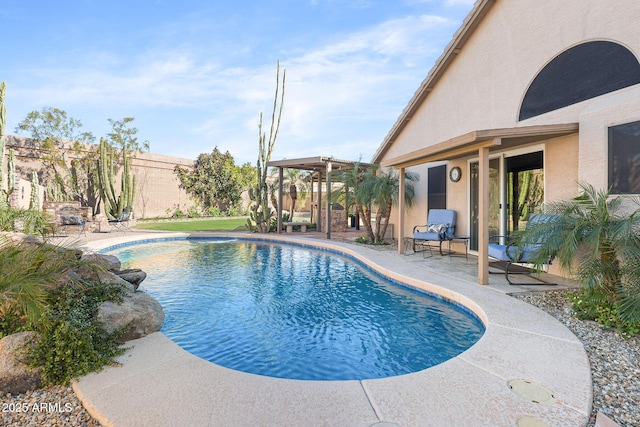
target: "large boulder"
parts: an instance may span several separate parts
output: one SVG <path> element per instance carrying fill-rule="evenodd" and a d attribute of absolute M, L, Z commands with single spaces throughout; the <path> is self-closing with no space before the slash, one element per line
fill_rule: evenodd
<path fill-rule="evenodd" d="M 106 270 L 111 271 L 119 271 L 121 267 L 121 262 L 116 256 L 112 255 L 100 254 L 90 253 L 82 256 L 82 260 L 88 262 L 92 264 L 96 264 L 102 267 Z"/>
<path fill-rule="evenodd" d="M 106 271 L 85 266 L 81 266 L 76 269 L 67 272 L 58 282 L 59 285 L 63 285 L 67 283 L 71 280 L 80 281 L 82 280 L 87 281 L 96 281 L 104 284 L 121 286 L 129 292 L 135 292 L 135 287 L 130 283 L 111 271 Z"/>
<path fill-rule="evenodd" d="M 151 333 L 159 331 L 164 321 L 164 313 L 161 306 L 158 301 L 146 293 L 142 292 L 135 292 L 129 294 L 125 297 L 123 302 L 119 304 L 111 301 L 106 301 L 99 306 L 96 317 L 99 321 L 103 322 L 107 331 L 111 333 L 126 326 L 126 331 L 120 340 L 127 341 L 143 337 Z"/>
<path fill-rule="evenodd" d="M 37 389 L 42 387 L 41 370 L 30 368 L 24 361 L 26 351 L 38 335 L 36 332 L 20 332 L 0 339 L 0 396 L 7 393 L 18 394 Z"/>
<path fill-rule="evenodd" d="M 41 244 L 42 242 L 41 240 L 34 236 L 18 232 L 0 232 L 0 241 L 6 239 L 11 242 L 15 244 L 25 243 L 26 244 Z"/>
<path fill-rule="evenodd" d="M 114 274 L 132 284 L 136 291 L 140 284 L 147 276 L 146 272 L 140 269 L 127 269 L 119 271 L 114 271 Z"/>

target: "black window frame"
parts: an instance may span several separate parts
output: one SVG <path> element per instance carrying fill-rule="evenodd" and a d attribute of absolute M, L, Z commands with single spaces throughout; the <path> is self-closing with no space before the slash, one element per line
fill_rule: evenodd
<path fill-rule="evenodd" d="M 608 148 L 607 155 L 608 163 L 607 167 L 608 185 L 611 194 L 623 195 L 628 194 L 640 194 L 640 121 L 636 121 L 608 127 Z"/>

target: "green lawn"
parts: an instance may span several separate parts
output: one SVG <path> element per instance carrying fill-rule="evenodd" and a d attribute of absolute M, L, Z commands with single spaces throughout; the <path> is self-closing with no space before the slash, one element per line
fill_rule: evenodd
<path fill-rule="evenodd" d="M 140 230 L 155 230 L 179 232 L 215 231 L 247 231 L 246 226 L 247 218 L 219 218 L 221 219 L 199 220 L 195 221 L 186 219 L 182 221 L 159 222 L 149 223 L 140 222 L 133 228 Z"/>

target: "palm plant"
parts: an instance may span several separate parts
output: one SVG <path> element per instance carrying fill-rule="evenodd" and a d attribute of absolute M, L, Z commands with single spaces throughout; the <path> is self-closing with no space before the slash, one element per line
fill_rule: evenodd
<path fill-rule="evenodd" d="M 398 200 L 400 183 L 398 174 L 391 168 L 384 172 L 374 165 L 364 172 L 360 171 L 359 163 L 355 163 L 352 168 L 338 173 L 337 179 L 344 182 L 342 194 L 347 204 L 353 203 L 357 213 L 362 218 L 369 241 L 375 243 L 382 243 L 388 224 L 388 219 L 393 206 L 397 204 Z M 418 181 L 418 175 L 407 171 L 405 178 L 407 182 L 405 186 L 405 203 L 410 207 L 415 199 L 415 191 L 411 182 Z M 375 229 L 371 224 L 372 208 L 375 208 Z M 382 225 L 382 217 L 388 218 Z"/>
<path fill-rule="evenodd" d="M 360 162 L 355 162 L 350 169 L 338 170 L 332 172 L 332 180 L 341 181 L 343 185 L 339 192 L 332 193 L 333 201 L 343 200 L 348 211 L 352 206 L 359 217 L 362 218 L 364 226 L 370 241 L 374 241 L 374 235 L 371 226 L 371 204 L 366 195 L 361 189 L 362 183 L 364 179 L 364 174 L 360 171 Z"/>
<path fill-rule="evenodd" d="M 570 200 L 551 204 L 545 209 L 555 220 L 542 223 L 530 228 L 522 237 L 524 243 L 544 242 L 538 252 L 535 263 L 539 268 L 547 258 L 557 258 L 561 266 L 583 284 L 595 298 L 605 298 L 611 304 L 618 307 L 621 317 L 626 320 L 640 321 L 640 199 L 627 197 L 611 197 L 608 191 L 597 191 L 591 184 L 579 183 L 582 194 Z M 634 210 L 629 208 L 625 201 L 639 206 Z"/>
<path fill-rule="evenodd" d="M 291 201 L 290 215 L 292 220 L 294 214 L 297 200 L 304 204 L 309 193 L 308 174 L 298 169 L 285 169 L 284 174 L 283 190 L 287 194 Z"/>
<path fill-rule="evenodd" d="M 62 275 L 77 265 L 78 261 L 77 255 L 74 251 L 61 249 L 50 245 L 26 243 L 15 243 L 3 237 L 0 241 L 0 324 L 3 330 L 11 329 L 8 323 L 15 322 L 23 323 L 28 320 L 34 322 L 40 317 L 47 302 L 47 291 L 55 285 Z"/>

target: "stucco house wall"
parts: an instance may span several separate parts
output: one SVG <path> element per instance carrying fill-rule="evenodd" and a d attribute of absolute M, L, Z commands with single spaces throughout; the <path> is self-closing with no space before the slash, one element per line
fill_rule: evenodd
<path fill-rule="evenodd" d="M 544 149 L 546 202 L 576 196 L 578 191 L 577 180 L 588 182 L 599 188 L 607 187 L 607 127 L 640 119 L 640 87 L 636 85 L 518 122 L 519 110 L 526 91 L 537 74 L 555 57 L 570 48 L 585 42 L 599 40 L 616 42 L 630 50 L 636 57 L 640 57 L 640 32 L 637 27 L 640 16 L 640 2 L 633 0 L 602 1 L 598 0 L 496 0 L 460 49 L 437 82 L 408 120 L 405 126 L 390 146 L 379 149 L 372 162 L 384 161 L 477 130 L 566 123 L 579 123 L 579 133 L 531 143 Z M 468 231 L 469 162 L 472 156 L 449 161 L 447 170 L 454 166 L 462 167 L 463 179 L 457 183 L 447 182 L 447 206 L 458 211 L 458 232 L 465 235 Z M 413 225 L 424 224 L 428 207 L 426 203 L 426 174 L 428 166 L 423 164 L 406 169 L 420 175 L 416 204 L 406 212 L 404 235 L 410 235 Z M 505 149 L 499 147 L 491 151 L 492 156 Z M 489 3 L 481 0 L 475 4 Z"/>

